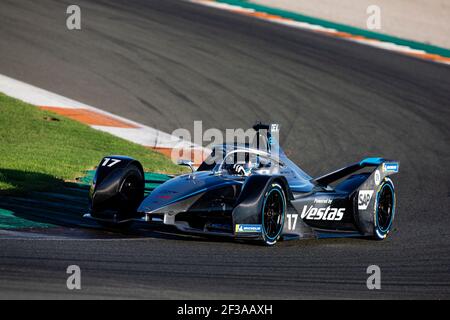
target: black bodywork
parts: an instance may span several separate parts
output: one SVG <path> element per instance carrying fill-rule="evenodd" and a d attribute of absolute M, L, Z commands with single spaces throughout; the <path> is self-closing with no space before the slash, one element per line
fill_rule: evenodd
<path fill-rule="evenodd" d="M 222 145 L 213 149 L 210 157 L 194 172 L 175 177 L 162 184 L 144 198 L 143 168 L 137 160 L 121 156 L 104 157 L 98 168 L 90 192 L 90 211 L 87 216 L 103 222 L 116 223 L 133 220 L 145 221 L 153 225 L 171 225 L 184 232 L 199 234 L 228 236 L 240 239 L 262 239 L 266 230 L 263 223 L 265 203 L 269 192 L 273 186 L 279 187 L 285 200 L 283 207 L 280 237 L 285 239 L 342 236 L 369 236 L 378 239 L 384 239 L 391 229 L 395 211 L 395 195 L 393 183 L 388 176 L 398 172 L 399 162 L 379 158 L 369 158 L 317 178 L 312 178 L 289 160 L 273 137 L 272 126 L 254 126 L 256 133 L 265 135 L 265 150 L 239 145 Z M 229 172 L 225 158 L 241 153 L 255 155 L 258 164 L 245 174 L 234 174 Z M 217 150 L 221 150 L 222 156 L 217 158 Z M 261 165 L 261 158 L 266 158 L 265 165 Z"/>

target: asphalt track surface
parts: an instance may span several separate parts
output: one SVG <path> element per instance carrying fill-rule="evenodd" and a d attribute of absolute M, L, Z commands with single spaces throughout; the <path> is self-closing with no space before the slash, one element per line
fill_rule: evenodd
<path fill-rule="evenodd" d="M 279 122 L 281 126 L 281 142 L 293 160 L 313 176 L 321 174 L 368 156 L 378 155 L 399 160 L 402 166 L 396 179 L 398 207 L 394 229 L 387 241 L 379 242 L 362 239 L 345 239 L 283 242 L 272 248 L 216 240 L 153 235 L 134 237 L 52 239 L 44 240 L 4 237 L 0 241 L 0 298 L 77 298 L 103 297 L 118 298 L 450 298 L 450 217 L 449 213 L 450 151 L 450 67 L 433 63 L 308 32 L 275 25 L 254 19 L 178 1 L 76 1 L 82 7 L 82 31 L 68 31 L 65 26 L 65 9 L 70 2 L 1 0 L 0 5 L 0 73 L 38 86 L 169 132 L 180 127 L 191 129 L 194 120 L 203 120 L 204 128 L 247 128 L 257 120 Z M 73 292 L 66 289 L 66 266 L 76 264 L 82 268 L 82 291 Z M 366 288 L 366 268 L 374 263 L 382 270 L 382 290 L 370 291 Z"/>

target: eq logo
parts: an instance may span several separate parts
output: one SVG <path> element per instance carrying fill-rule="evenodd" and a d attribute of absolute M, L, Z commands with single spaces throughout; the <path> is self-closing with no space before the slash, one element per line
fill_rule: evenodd
<path fill-rule="evenodd" d="M 374 191 L 372 190 L 360 190 L 358 194 L 358 209 L 361 210 L 366 210 L 369 204 Z"/>

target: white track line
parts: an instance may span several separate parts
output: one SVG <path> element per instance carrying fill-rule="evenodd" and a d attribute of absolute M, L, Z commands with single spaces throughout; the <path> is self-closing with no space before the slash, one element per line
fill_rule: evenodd
<path fill-rule="evenodd" d="M 70 109 L 82 109 L 91 111 L 95 113 L 104 115 L 122 122 L 137 127 L 135 128 L 124 128 L 108 126 L 102 126 L 92 125 L 93 128 L 103 131 L 132 142 L 151 148 L 192 148 L 202 150 L 202 147 L 181 139 L 165 132 L 156 129 L 116 115 L 80 102 L 31 85 L 0 74 L 0 92 L 12 97 L 37 106 L 60 107 Z"/>
<path fill-rule="evenodd" d="M 186 1 L 235 13 L 249 15 L 261 20 L 270 21 L 270 22 L 280 24 L 299 29 L 303 29 L 325 33 L 343 39 L 366 45 L 400 53 L 412 55 L 419 58 L 433 61 L 439 63 L 450 65 L 450 58 L 442 57 L 438 55 L 430 55 L 426 52 L 422 50 L 419 50 L 406 46 L 374 39 L 351 35 L 344 37 L 341 36 L 342 32 L 332 28 L 322 27 L 324 26 L 299 21 L 270 14 L 266 16 L 260 15 L 261 13 L 266 14 L 263 11 L 259 12 L 253 9 L 245 8 L 238 5 L 232 5 L 214 1 L 216 0 L 184 0 Z"/>

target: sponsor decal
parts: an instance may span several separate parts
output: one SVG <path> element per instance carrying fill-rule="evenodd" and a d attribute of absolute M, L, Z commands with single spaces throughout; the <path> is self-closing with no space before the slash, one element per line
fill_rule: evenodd
<path fill-rule="evenodd" d="M 314 199 L 314 203 L 317 204 L 331 204 L 333 200 L 331 199 Z"/>
<path fill-rule="evenodd" d="M 381 178 L 379 170 L 376 170 L 374 175 L 374 179 L 375 185 L 379 185 L 379 184 L 381 180 Z"/>
<path fill-rule="evenodd" d="M 399 167 L 398 163 L 383 163 L 383 171 L 386 172 L 398 172 Z"/>
<path fill-rule="evenodd" d="M 262 229 L 260 224 L 236 224 L 235 228 L 235 232 L 238 233 L 260 233 Z"/>
<path fill-rule="evenodd" d="M 305 205 L 302 212 L 301 217 L 302 219 L 311 220 L 321 220 L 334 221 L 338 221 L 342 220 L 345 212 L 345 208 L 333 208 L 330 206 L 319 208 L 315 208 L 312 204 L 311 206 Z"/>
<path fill-rule="evenodd" d="M 361 210 L 366 210 L 369 204 L 371 199 L 374 192 L 373 190 L 360 190 L 358 194 L 358 209 Z"/>
<path fill-rule="evenodd" d="M 271 132 L 278 132 L 279 130 L 279 124 L 271 124 Z"/>

